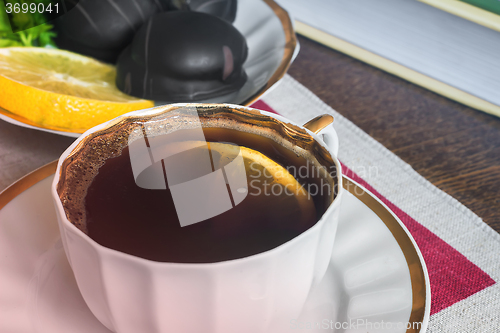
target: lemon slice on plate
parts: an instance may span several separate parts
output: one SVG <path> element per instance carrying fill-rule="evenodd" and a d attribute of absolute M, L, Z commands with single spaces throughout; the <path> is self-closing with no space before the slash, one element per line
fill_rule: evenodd
<path fill-rule="evenodd" d="M 116 71 L 114 66 L 105 64 L 91 58 L 63 50 L 43 48 L 13 47 L 11 48 L 0 48 L 0 107 L 13 114 L 15 119 L 30 124 L 49 129 L 81 133 L 94 126 L 131 111 L 147 108 L 155 106 L 152 101 L 138 99 L 127 95 L 119 91 L 115 84 Z"/>

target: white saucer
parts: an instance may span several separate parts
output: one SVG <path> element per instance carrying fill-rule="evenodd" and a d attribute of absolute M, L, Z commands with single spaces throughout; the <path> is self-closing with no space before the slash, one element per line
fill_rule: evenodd
<path fill-rule="evenodd" d="M 430 309 L 430 287 L 426 268 L 421 255 L 408 231 L 388 208 L 372 195 L 349 178 L 344 177 L 344 186 L 348 191 L 343 198 L 340 220 L 330 267 L 324 280 L 311 294 L 300 318 L 290 319 L 290 332 L 408 332 L 422 333 L 426 331 Z M 62 246 L 49 188 L 57 164 L 51 163 L 20 180 L 0 194 L 0 319 L 0 332 L 39 333 L 110 333 L 91 313 L 80 294 Z"/>

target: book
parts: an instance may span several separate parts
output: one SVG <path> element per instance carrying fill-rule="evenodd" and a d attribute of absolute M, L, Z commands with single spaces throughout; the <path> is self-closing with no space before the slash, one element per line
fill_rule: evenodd
<path fill-rule="evenodd" d="M 459 0 L 461 1 L 475 6 L 483 9 L 490 12 L 495 13 L 500 15 L 500 2 L 497 0 Z"/>
<path fill-rule="evenodd" d="M 419 0 L 421 1 L 435 7 L 479 24 L 494 30 L 500 31 L 500 1 L 496 0 Z"/>
<path fill-rule="evenodd" d="M 296 31 L 303 35 L 430 90 L 476 109 L 495 115 L 500 117 L 500 32 L 417 0 L 307 0 L 277 0 L 281 5 L 290 12 L 296 23 Z"/>

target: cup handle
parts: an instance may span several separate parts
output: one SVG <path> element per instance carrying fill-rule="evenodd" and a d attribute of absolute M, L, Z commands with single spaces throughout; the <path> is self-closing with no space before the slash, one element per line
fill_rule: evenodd
<path fill-rule="evenodd" d="M 337 157 L 339 148 L 339 143 L 338 136 L 332 124 L 334 119 L 330 114 L 325 114 L 314 118 L 307 122 L 303 126 L 314 133 L 320 135 L 325 143 L 329 148 L 333 154 Z"/>

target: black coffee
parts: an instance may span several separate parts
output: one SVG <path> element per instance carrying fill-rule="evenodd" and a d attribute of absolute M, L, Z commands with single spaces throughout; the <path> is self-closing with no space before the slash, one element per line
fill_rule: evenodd
<path fill-rule="evenodd" d="M 211 148 L 211 164 L 216 170 L 218 161 L 224 159 L 224 147 L 240 147 L 244 159 L 248 186 L 236 189 L 226 185 L 231 197 L 232 208 L 210 218 L 182 227 L 173 197 L 170 183 L 165 175 L 166 189 L 151 189 L 138 186 L 131 162 L 130 147 L 122 143 L 122 150 L 112 148 L 104 154 L 99 148 L 114 147 L 113 140 L 118 141 L 118 135 L 100 139 L 88 147 L 87 153 L 80 156 L 81 160 L 69 161 L 70 169 L 60 183 L 67 184 L 58 190 L 70 221 L 101 245 L 126 253 L 155 261 L 183 263 L 207 263 L 242 258 L 272 249 L 294 238 L 314 225 L 321 217 L 333 199 L 331 178 L 329 183 L 317 170 L 316 164 L 264 136 L 226 128 L 202 128 L 205 138 Z M 198 148 L 184 154 L 183 161 L 187 165 L 196 165 L 200 156 Z M 176 159 L 160 160 L 158 167 L 167 170 L 170 162 L 175 164 Z M 246 194 L 243 200 L 235 205 L 237 191 Z M 202 203 L 194 201 L 189 208 L 194 210 L 199 209 Z M 99 164 L 92 161 L 106 156 Z M 280 175 L 279 169 L 287 173 Z"/>

